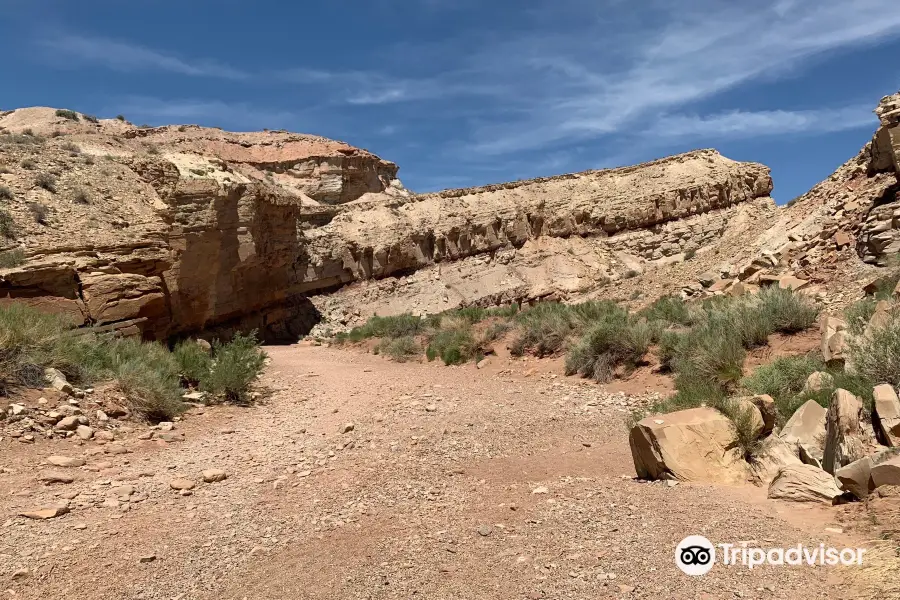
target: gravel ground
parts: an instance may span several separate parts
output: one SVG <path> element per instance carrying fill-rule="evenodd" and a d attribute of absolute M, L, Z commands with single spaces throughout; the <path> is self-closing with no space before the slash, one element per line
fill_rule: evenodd
<path fill-rule="evenodd" d="M 273 394 L 253 408 L 217 407 L 194 412 L 175 425 L 184 441 L 141 440 L 145 427 L 128 434 L 121 444 L 129 453 L 107 455 L 108 446 L 62 440 L 23 444 L 1 441 L 0 508 L 7 517 L 0 532 L 0 577 L 11 598 L 411 598 L 804 598 L 855 597 L 836 569 L 827 567 L 729 568 L 718 564 L 708 576 L 690 578 L 679 571 L 673 561 L 675 545 L 689 534 L 701 534 L 716 542 L 754 541 L 763 546 L 817 545 L 828 538 L 832 509 L 804 511 L 765 500 L 763 489 L 635 482 L 624 421 L 631 407 L 654 400 L 652 394 L 628 396 L 572 379 L 539 372 L 526 378 L 524 365 L 500 360 L 487 368 L 392 363 L 373 355 L 301 345 L 267 348 L 272 359 L 263 382 Z M 16 515 L 23 510 L 67 502 L 71 512 L 49 520 L 31 520 Z M 86 459 L 84 467 L 50 469 L 41 463 L 52 454 Z M 75 482 L 44 484 L 38 479 L 47 470 L 73 475 Z M 203 470 L 224 469 L 225 481 L 204 483 Z M 171 480 L 186 478 L 196 487 L 185 491 L 172 490 Z"/>

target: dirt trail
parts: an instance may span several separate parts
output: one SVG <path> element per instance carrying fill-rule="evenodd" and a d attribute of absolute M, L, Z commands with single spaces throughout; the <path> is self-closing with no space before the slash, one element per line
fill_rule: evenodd
<path fill-rule="evenodd" d="M 716 542 L 750 540 L 769 546 L 826 542 L 828 521 L 792 525 L 769 503 L 759 501 L 763 491 L 635 482 L 623 419 L 630 401 L 573 379 L 524 376 L 495 369 L 392 363 L 378 357 L 322 347 L 269 347 L 272 361 L 263 382 L 275 390 L 265 404 L 252 408 L 211 408 L 176 425 L 186 441 L 169 444 L 126 437 L 129 454 L 87 456 L 87 467 L 68 470 L 78 478 L 73 484 L 45 486 L 36 480 L 41 461 L 51 454 L 79 456 L 95 447 L 66 441 L 22 445 L 3 440 L 0 510 L 10 517 L 0 530 L 0 577 L 11 598 L 53 597 L 170 599 L 355 598 L 810 598 L 843 597 L 834 571 L 824 567 L 738 569 L 718 566 L 707 576 L 690 579 L 675 568 L 674 546 L 689 534 L 701 534 Z M 72 512 L 56 519 L 35 522 L 11 515 L 78 490 Z M 223 483 L 199 484 L 188 497 L 169 488 L 169 480 L 180 475 L 199 481 L 201 470 L 220 467 L 230 475 Z M 134 486 L 136 501 L 102 508 L 95 502 L 123 484 Z M 339 433 L 350 422 L 353 431 Z"/>

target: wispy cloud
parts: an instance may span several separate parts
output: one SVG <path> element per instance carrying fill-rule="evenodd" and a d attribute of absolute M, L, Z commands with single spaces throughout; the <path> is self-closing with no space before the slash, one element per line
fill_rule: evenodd
<path fill-rule="evenodd" d="M 722 139 L 810 133 L 821 134 L 867 127 L 874 129 L 878 121 L 872 113 L 870 104 L 839 108 L 790 111 L 785 110 L 755 111 L 733 110 L 706 116 L 690 115 L 662 116 L 647 134 L 657 138 Z"/>
<path fill-rule="evenodd" d="M 500 154 L 562 142 L 598 137 L 639 127 L 657 112 L 668 112 L 699 102 L 742 84 L 781 73 L 826 52 L 868 43 L 900 34 L 900 14 L 892 0 L 862 0 L 852 3 L 835 0 L 818 1 L 814 12 L 804 3 L 781 1 L 742 5 L 704 0 L 687 11 L 681 5 L 666 13 L 668 24 L 659 29 L 638 30 L 631 32 L 646 41 L 633 44 L 618 64 L 602 60 L 604 40 L 599 29 L 594 30 L 595 43 L 583 32 L 579 39 L 586 43 L 574 53 L 569 43 L 554 37 L 522 43 L 524 49 L 511 56 L 539 55 L 541 68 L 558 80 L 553 93 L 528 94 L 528 82 L 510 90 L 518 98 L 536 98 L 524 104 L 524 116 L 509 123 L 483 125 L 476 133 L 476 150 L 485 154 Z M 534 81 L 535 61 L 510 61 L 506 69 L 511 84 Z M 710 120 L 707 127 L 725 123 L 720 118 Z M 791 123 L 812 125 L 812 120 L 796 119 Z"/>
<path fill-rule="evenodd" d="M 237 80 L 249 78 L 248 73 L 210 59 L 185 59 L 146 47 L 126 42 L 103 38 L 64 34 L 58 34 L 40 39 L 39 45 L 46 52 L 65 54 L 67 64 L 96 65 L 123 72 L 137 72 L 150 70 L 167 72 L 190 76 L 220 78 Z"/>

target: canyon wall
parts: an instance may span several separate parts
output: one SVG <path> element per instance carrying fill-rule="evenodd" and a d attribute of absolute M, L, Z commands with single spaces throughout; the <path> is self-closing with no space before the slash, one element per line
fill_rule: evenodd
<path fill-rule="evenodd" d="M 34 108 L 0 113 L 0 183 L 11 192 L 3 207 L 12 225 L 4 232 L 0 254 L 0 302 L 24 302 L 68 316 L 76 324 L 164 339 L 205 332 L 212 334 L 257 327 L 266 339 L 291 339 L 308 332 L 331 296 L 351 298 L 360 285 L 379 291 L 379 300 L 355 311 L 367 314 L 385 308 L 435 310 L 458 305 L 578 295 L 641 271 L 648 265 L 677 261 L 716 241 L 743 213 L 772 211 L 770 172 L 760 164 L 734 162 L 711 150 L 696 151 L 635 166 L 419 195 L 410 194 L 396 178 L 397 166 L 370 153 L 324 138 L 279 132 L 237 134 L 193 126 L 139 128 L 118 120 L 73 120 L 57 116 L 53 109 Z M 53 175 L 53 190 L 37 184 L 37 172 Z"/>

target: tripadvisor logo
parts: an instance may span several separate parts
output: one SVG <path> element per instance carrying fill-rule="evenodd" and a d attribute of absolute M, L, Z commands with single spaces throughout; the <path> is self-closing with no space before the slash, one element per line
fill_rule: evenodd
<path fill-rule="evenodd" d="M 826 548 L 824 544 L 814 547 L 806 547 L 801 544 L 788 548 L 773 547 L 767 549 L 729 543 L 713 544 L 704 536 L 692 535 L 681 541 L 675 549 L 675 561 L 680 570 L 691 576 L 703 575 L 709 572 L 717 561 L 717 547 L 721 565 L 727 566 L 743 566 L 749 569 L 764 565 L 780 566 L 785 565 L 795 566 L 802 565 L 837 566 L 862 565 L 865 548 Z"/>

